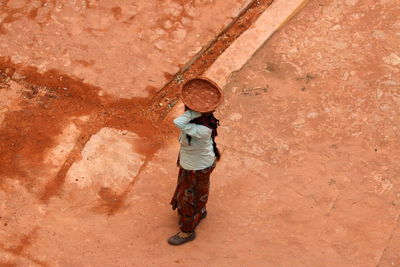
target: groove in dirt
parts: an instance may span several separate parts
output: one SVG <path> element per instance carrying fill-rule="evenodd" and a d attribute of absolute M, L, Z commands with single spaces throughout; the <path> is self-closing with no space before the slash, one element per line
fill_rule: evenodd
<path fill-rule="evenodd" d="M 180 71 L 162 88 L 159 91 L 152 100 L 152 107 L 159 115 L 159 119 L 162 120 L 168 114 L 170 107 L 175 105 L 178 100 L 181 86 L 184 82 L 193 78 L 201 76 L 232 43 L 253 24 L 266 9 L 272 4 L 274 0 L 252 0 L 249 4 L 219 35 L 206 46 L 192 59 L 182 67 Z M 161 102 L 164 105 L 160 105 Z"/>

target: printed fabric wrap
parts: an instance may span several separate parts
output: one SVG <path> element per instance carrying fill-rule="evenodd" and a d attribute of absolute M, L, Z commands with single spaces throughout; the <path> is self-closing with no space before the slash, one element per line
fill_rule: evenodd
<path fill-rule="evenodd" d="M 181 166 L 179 169 L 178 180 L 174 195 L 170 203 L 173 210 L 178 209 L 179 221 L 179 226 L 182 232 L 190 233 L 190 232 L 194 231 L 197 225 L 201 219 L 203 214 L 206 210 L 206 205 L 208 200 L 210 185 L 210 176 L 215 167 L 215 162 L 211 167 L 201 170 L 196 171 L 183 169 Z"/>

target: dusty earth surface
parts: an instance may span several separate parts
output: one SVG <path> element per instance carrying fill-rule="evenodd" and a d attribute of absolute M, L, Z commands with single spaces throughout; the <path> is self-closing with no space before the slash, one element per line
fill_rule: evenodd
<path fill-rule="evenodd" d="M 170 121 L 182 111 L 182 105 L 176 105 L 163 122 L 147 107 L 149 99 L 124 99 L 147 95 L 150 75 L 155 75 L 155 88 L 166 82 L 163 72 L 173 73 L 192 56 L 190 46 L 176 49 L 173 36 L 157 37 L 168 43 L 169 52 L 150 54 L 160 48 L 146 49 L 151 58 L 143 59 L 143 53 L 129 54 L 128 46 L 142 47 L 157 41 L 151 39 L 153 28 L 143 29 L 143 42 L 131 40 L 126 31 L 138 31 L 130 20 L 138 19 L 141 25 L 154 25 L 138 11 L 136 18 L 123 1 L 109 7 L 106 1 L 2 1 L 2 15 L 1 56 L 11 56 L 2 60 L 0 91 L 0 148 L 1 152 L 0 189 L 0 266 L 351 266 L 400 266 L 398 248 L 400 244 L 399 133 L 400 91 L 400 8 L 395 0 L 366 1 L 348 0 L 310 0 L 307 6 L 259 50 L 242 70 L 234 74 L 224 89 L 225 99 L 217 113 L 222 123 L 218 140 L 223 152 L 222 159 L 212 176 L 212 187 L 208 208 L 209 216 L 199 226 L 197 240 L 179 248 L 167 246 L 166 238 L 177 231 L 177 218 L 169 206 L 177 175 L 175 164 L 178 144 Z M 245 1 L 233 5 L 215 1 L 195 1 L 199 17 L 189 25 L 200 25 L 197 29 L 212 38 L 226 19 L 243 6 Z M 131 60 L 144 60 L 143 70 L 136 76 L 120 70 L 137 67 Z M 208 19 L 214 9 L 217 15 L 223 9 L 227 16 L 214 25 Z M 150 10 L 156 6 L 155 1 L 145 1 L 143 5 Z M 211 32 L 207 32 L 206 22 L 215 26 Z M 124 89 L 134 87 L 133 76 L 138 90 Z M 183 6 L 187 1 L 175 1 Z M 57 31 L 61 37 L 53 38 Z"/>
<path fill-rule="evenodd" d="M 225 146 L 224 160 L 214 178 L 213 202 L 221 200 L 229 209 L 222 215 L 234 224 L 223 232 L 237 236 L 241 246 L 248 246 L 252 251 L 239 253 L 261 265 L 263 259 L 266 266 L 400 266 L 399 246 L 400 184 L 400 140 L 399 135 L 400 93 L 400 8 L 396 1 L 311 1 L 305 9 L 260 49 L 242 70 L 233 77 L 225 89 L 226 100 L 220 111 L 224 129 L 219 139 Z"/>
<path fill-rule="evenodd" d="M 129 98 L 136 96 L 146 97 L 155 89 L 164 85 L 173 74 L 205 45 L 242 10 L 249 0 L 222 1 L 208 0 L 187 1 L 183 0 L 118 1 L 92 0 L 69 1 L 65 0 L 2 0 L 0 13 L 1 33 L 0 38 L 1 56 L 9 56 L 14 64 L 22 64 L 37 67 L 40 73 L 54 69 L 101 88 L 99 94 L 107 93 L 118 97 Z"/>

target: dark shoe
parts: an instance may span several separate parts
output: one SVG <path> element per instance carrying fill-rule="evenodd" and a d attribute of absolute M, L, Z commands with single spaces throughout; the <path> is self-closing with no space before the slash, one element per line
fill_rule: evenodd
<path fill-rule="evenodd" d="M 194 240 L 196 238 L 196 234 L 195 232 L 191 232 L 193 233 L 187 237 L 184 238 L 179 236 L 178 233 L 168 239 L 168 243 L 171 245 L 175 245 L 175 246 L 184 244 L 185 243 Z"/>

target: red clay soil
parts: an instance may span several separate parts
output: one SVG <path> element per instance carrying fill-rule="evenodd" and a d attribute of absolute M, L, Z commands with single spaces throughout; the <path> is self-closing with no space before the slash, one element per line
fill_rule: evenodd
<path fill-rule="evenodd" d="M 28 189 L 35 191 L 35 176 L 39 174 L 42 165 L 44 152 L 48 149 L 56 145 L 54 138 L 60 134 L 68 118 L 88 115 L 90 119 L 87 123 L 80 124 L 82 134 L 72 153 L 60 170 L 55 180 L 50 182 L 46 187 L 45 191 L 39 193 L 41 199 L 46 200 L 55 195 L 65 179 L 65 175 L 71 165 L 79 156 L 82 149 L 91 136 L 104 127 L 108 127 L 133 131 L 144 140 L 150 141 L 142 146 L 138 147 L 138 152 L 146 156 L 152 155 L 162 145 L 162 140 L 170 135 L 171 129 L 168 125 L 153 124 L 154 116 L 148 108 L 149 100 L 141 98 L 137 98 L 129 100 L 118 99 L 108 96 L 99 97 L 98 92 L 99 88 L 95 87 L 54 71 L 40 74 L 33 68 L 22 68 L 11 64 L 8 60 L 2 59 L 0 63 L 1 83 L 7 84 L 6 80 L 13 76 L 16 70 L 26 78 L 17 82 L 24 86 L 23 98 L 20 104 L 22 108 L 17 111 L 7 113 L 0 129 L 0 175 L 0 186 L 5 177 L 22 180 Z"/>
<path fill-rule="evenodd" d="M 170 247 L 164 240 L 178 228 L 176 217 L 169 209 L 168 202 L 173 189 L 176 171 L 174 164 L 178 143 L 154 153 L 174 131 L 168 126 L 158 124 L 173 105 L 174 95 L 186 76 L 176 76 L 168 92 L 159 98 L 122 100 L 96 94 L 100 89 L 56 72 L 50 72 L 40 75 L 35 70 L 12 65 L 6 60 L 2 62 L 0 88 L 17 82 L 22 85 L 24 92 L 16 111 L 9 111 L 2 125 L 0 146 L 4 159 L 0 195 L 0 266 L 104 266 L 315 266 L 400 266 L 398 250 L 400 245 L 399 136 L 399 79 L 398 25 L 399 10 L 394 0 L 368 1 L 344 0 L 312 0 L 307 8 L 268 41 L 241 71 L 233 75 L 224 92 L 226 99 L 218 112 L 223 123 L 218 140 L 224 154 L 213 175 L 211 197 L 208 205 L 209 217 L 199 225 L 197 240 L 180 248 Z M 81 162 L 82 148 L 87 148 L 102 126 L 132 131 L 141 136 L 140 153 L 146 156 L 137 175 L 132 174 L 123 186 L 82 187 L 69 181 L 65 174 L 73 162 Z M 41 161 L 47 148 L 53 151 L 57 136 L 72 121 L 81 134 L 77 143 L 55 176 L 51 173 L 51 181 L 44 181 L 42 173 L 48 166 Z M 198 66 L 193 64 L 193 70 L 203 70 L 200 56 Z M 33 193 L 27 193 L 20 185 L 20 181 Z M 106 153 L 98 158 L 114 156 Z"/>
<path fill-rule="evenodd" d="M 174 132 L 169 125 L 161 122 L 164 117 L 177 101 L 182 81 L 201 75 L 231 43 L 245 31 L 272 2 L 272 0 L 255 1 L 226 29 L 217 38 L 194 62 L 189 64 L 178 74 L 152 99 L 148 98 L 117 99 L 107 95 L 99 96 L 99 88 L 53 70 L 41 74 L 35 68 L 12 64 L 9 58 L 0 58 L 0 83 L 5 84 L 14 76 L 14 80 L 24 86 L 23 98 L 20 103 L 21 108 L 16 111 L 6 113 L 0 132 L 0 187 L 5 178 L 21 180 L 26 188 L 37 193 L 41 200 L 46 201 L 56 194 L 64 182 L 66 174 L 71 166 L 80 156 L 81 151 L 92 135 L 96 133 L 103 127 L 108 127 L 135 132 L 145 142 L 138 148 L 138 152 L 146 156 L 146 161 L 150 160 L 152 156 Z M 35 177 L 39 175 L 42 167 L 44 152 L 56 145 L 54 138 L 61 133 L 69 117 L 89 116 L 89 122 L 79 124 L 81 134 L 76 145 L 57 175 L 55 179 L 49 182 L 43 192 L 35 186 Z M 104 191 L 104 199 L 111 199 L 112 193 Z M 13 19 L 12 14 L 7 19 Z"/>
<path fill-rule="evenodd" d="M 164 105 L 160 106 L 159 103 L 168 103 L 167 107 L 175 104 L 179 96 L 179 92 L 183 82 L 200 76 L 211 66 L 214 62 L 232 43 L 235 40 L 253 24 L 263 12 L 267 8 L 272 4 L 273 0 L 254 0 L 242 14 L 235 20 L 207 47 L 197 55 L 176 74 L 173 79 L 162 88 L 153 99 L 153 108 L 157 109 L 157 113 L 160 114 L 160 118 L 164 118 L 168 112 L 168 109 Z"/>
<path fill-rule="evenodd" d="M 133 132 L 139 136 L 142 143 L 135 147 L 135 151 L 145 156 L 145 161 L 138 173 L 121 193 L 110 188 L 102 187 L 98 193 L 100 199 L 97 206 L 91 209 L 97 213 L 110 215 L 122 210 L 126 206 L 125 200 L 140 176 L 154 156 L 155 152 L 164 146 L 167 140 L 176 134 L 171 125 L 164 123 L 163 119 L 177 101 L 181 83 L 191 78 L 200 76 L 233 41 L 250 26 L 273 0 L 254 1 L 252 5 L 200 55 L 186 66 L 153 98 L 119 99 L 109 95 L 99 94 L 102 89 L 55 70 L 41 73 L 35 68 L 27 67 L 22 64 L 12 64 L 9 58 L 5 57 L 0 58 L 0 85 L 6 88 L 12 81 L 21 84 L 23 91 L 18 110 L 6 113 L 0 129 L 0 189 L 6 192 L 13 192 L 10 184 L 4 182 L 8 179 L 17 181 L 41 201 L 46 202 L 58 195 L 66 179 L 66 175 L 73 163 L 80 159 L 82 150 L 91 137 L 105 127 Z M 57 145 L 56 137 L 60 135 L 72 118 L 77 118 L 87 115 L 88 121 L 73 121 L 79 128 L 80 135 L 77 142 L 56 175 L 44 184 L 38 179 L 46 167 L 44 161 L 45 153 Z M 0 246 L 0 250 L 27 259 L 38 266 L 48 266 L 45 262 L 29 255 L 26 251 L 35 235 L 35 230 L 23 234 L 16 245 Z M 2 266 L 14 266 L 6 262 L 0 262 Z M 12 20 L 14 15 L 10 14 L 5 20 Z M 115 17 L 120 13 L 115 9 Z"/>
<path fill-rule="evenodd" d="M 148 97 L 150 94 L 146 88 L 155 92 L 169 81 L 164 77 L 173 75 L 222 30 L 251 0 L 216 1 L 212 0 L 183 1 L 177 0 L 159 0 L 139 1 L 129 0 L 105 1 L 101 0 L 71 1 L 10 0 L 0 2 L 0 25 L 2 32 L 0 36 L 1 56 L 9 56 L 14 64 L 22 64 L 37 67 L 40 73 L 55 69 L 62 73 L 82 79 L 86 82 L 99 87 L 105 92 L 121 98 Z"/>

